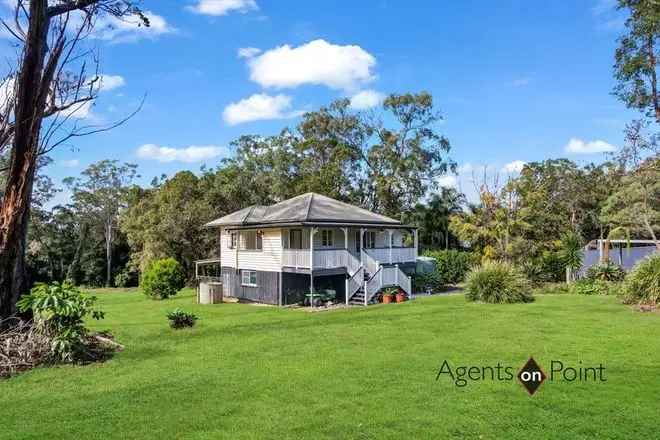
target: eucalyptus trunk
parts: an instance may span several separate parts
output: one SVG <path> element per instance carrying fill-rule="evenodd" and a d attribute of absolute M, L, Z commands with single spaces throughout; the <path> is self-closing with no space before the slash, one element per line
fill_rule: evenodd
<path fill-rule="evenodd" d="M 27 286 L 25 267 L 25 248 L 32 189 L 35 176 L 39 145 L 39 138 L 48 90 L 44 90 L 43 84 L 50 84 L 55 70 L 50 64 L 45 68 L 46 47 L 49 24 L 47 13 L 47 0 L 32 0 L 29 4 L 29 23 L 16 86 L 15 124 L 12 149 L 3 199 L 0 208 L 0 319 L 6 318 L 15 313 L 16 302 Z M 62 48 L 57 47 L 53 50 L 61 52 Z"/>

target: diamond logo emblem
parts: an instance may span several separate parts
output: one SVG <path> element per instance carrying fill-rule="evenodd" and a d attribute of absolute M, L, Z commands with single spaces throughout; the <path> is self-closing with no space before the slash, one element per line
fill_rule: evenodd
<path fill-rule="evenodd" d="M 518 379 L 527 391 L 530 396 L 535 394 L 547 377 L 539 365 L 532 356 L 530 358 L 521 369 L 518 374 Z"/>

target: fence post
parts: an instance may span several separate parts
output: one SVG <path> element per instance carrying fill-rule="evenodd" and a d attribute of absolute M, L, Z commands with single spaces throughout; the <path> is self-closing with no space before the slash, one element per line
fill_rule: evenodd
<path fill-rule="evenodd" d="M 399 266 L 397 263 L 395 266 L 396 270 L 395 271 L 395 282 L 398 287 L 399 283 Z"/>
<path fill-rule="evenodd" d="M 364 281 L 364 306 L 367 306 L 367 301 L 368 289 L 367 291 L 368 282 L 366 281 Z"/>

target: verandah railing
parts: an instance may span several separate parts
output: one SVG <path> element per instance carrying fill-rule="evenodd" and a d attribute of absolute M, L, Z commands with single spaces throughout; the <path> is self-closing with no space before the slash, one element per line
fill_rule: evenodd
<path fill-rule="evenodd" d="M 378 248 L 370 248 L 362 251 L 369 253 L 377 262 L 384 263 L 394 264 L 401 263 L 412 262 L 416 260 L 415 248 L 409 247 L 382 247 Z"/>
<path fill-rule="evenodd" d="M 349 299 L 361 288 L 364 281 L 364 267 L 359 267 L 357 271 L 349 278 L 348 283 L 348 291 L 346 297 L 346 303 L 348 304 Z"/>
<path fill-rule="evenodd" d="M 346 249 L 313 249 L 313 269 L 329 269 L 341 267 L 346 267 L 350 275 L 355 273 L 361 265 L 359 259 L 352 254 Z M 283 249 L 282 254 L 282 265 L 286 267 L 306 268 L 310 268 L 310 251 L 306 249 Z"/>

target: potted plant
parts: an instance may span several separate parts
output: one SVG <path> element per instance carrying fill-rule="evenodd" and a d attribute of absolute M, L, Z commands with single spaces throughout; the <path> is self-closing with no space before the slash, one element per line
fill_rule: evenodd
<path fill-rule="evenodd" d="M 383 299 L 383 303 L 387 304 L 393 302 L 395 298 L 395 294 L 396 290 L 391 288 L 389 288 L 385 290 L 384 289 L 382 297 Z"/>
<path fill-rule="evenodd" d="M 397 303 L 401 303 L 407 300 L 406 295 L 406 294 L 402 289 L 398 289 L 398 290 L 395 297 Z"/>

